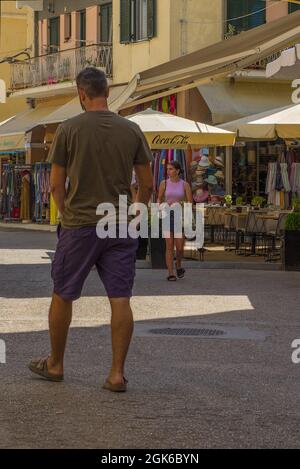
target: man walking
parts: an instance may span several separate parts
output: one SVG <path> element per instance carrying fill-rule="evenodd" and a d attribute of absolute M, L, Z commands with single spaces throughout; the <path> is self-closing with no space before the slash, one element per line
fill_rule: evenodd
<path fill-rule="evenodd" d="M 51 190 L 57 206 L 62 216 L 62 227 L 52 268 L 52 277 L 54 284 L 54 291 L 49 314 L 49 323 L 51 346 L 51 356 L 34 360 L 28 365 L 31 371 L 51 381 L 62 381 L 64 376 L 64 356 L 68 332 L 72 317 L 72 302 L 80 298 L 84 283 L 92 267 L 96 265 L 98 273 L 105 287 L 111 306 L 112 315 L 111 320 L 113 358 L 110 373 L 103 387 L 114 392 L 125 392 L 127 382 L 124 376 L 124 366 L 133 331 L 133 318 L 130 302 L 134 280 L 137 240 L 129 238 L 97 238 L 96 227 L 100 217 L 95 214 L 100 203 L 112 203 L 118 215 L 119 207 L 119 195 L 127 195 L 130 204 L 132 171 L 135 171 L 139 188 L 136 201 L 146 204 L 150 201 L 152 189 L 151 152 L 144 136 L 137 125 L 109 111 L 107 101 L 109 93 L 108 84 L 104 73 L 96 68 L 91 67 L 83 70 L 77 77 L 78 92 L 82 107 L 86 112 L 61 124 L 58 129 L 48 158 L 52 164 L 51 179 Z M 66 178 L 70 180 L 66 191 Z"/>

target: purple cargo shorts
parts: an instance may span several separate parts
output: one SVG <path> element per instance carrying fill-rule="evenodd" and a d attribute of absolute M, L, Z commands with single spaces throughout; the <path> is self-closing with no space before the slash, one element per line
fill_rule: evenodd
<path fill-rule="evenodd" d="M 54 283 L 54 293 L 67 301 L 74 301 L 80 298 L 84 283 L 90 272 L 93 266 L 96 266 L 99 276 L 103 283 L 109 298 L 128 298 L 132 296 L 132 290 L 134 282 L 135 274 L 136 253 L 138 246 L 138 240 L 129 237 L 125 239 L 118 238 L 116 239 L 109 238 L 103 239 L 99 239 L 96 232 L 96 227 L 84 227 L 77 229 L 60 229 L 58 242 L 54 260 L 53 259 L 51 275 Z"/>

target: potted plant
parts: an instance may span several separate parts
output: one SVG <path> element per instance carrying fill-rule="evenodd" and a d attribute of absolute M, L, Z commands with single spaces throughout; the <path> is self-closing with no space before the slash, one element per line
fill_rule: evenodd
<path fill-rule="evenodd" d="M 231 208 L 232 204 L 232 197 L 231 195 L 227 195 L 224 197 L 226 205 L 227 208 Z"/>
<path fill-rule="evenodd" d="M 244 197 L 237 197 L 236 202 L 236 210 L 239 214 L 240 213 L 242 212 L 243 198 Z"/>
<path fill-rule="evenodd" d="M 284 249 L 283 256 L 284 270 L 289 271 L 300 271 L 300 211 L 295 211 L 287 215 L 285 226 L 284 242 L 283 251 Z"/>
<path fill-rule="evenodd" d="M 263 197 L 259 196 L 256 196 L 252 198 L 251 204 L 254 208 L 254 210 L 259 210 L 263 204 L 265 200 Z"/>

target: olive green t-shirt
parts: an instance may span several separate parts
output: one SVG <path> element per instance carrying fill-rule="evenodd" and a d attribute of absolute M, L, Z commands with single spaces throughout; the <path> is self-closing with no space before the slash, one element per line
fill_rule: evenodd
<path fill-rule="evenodd" d="M 90 111 L 64 122 L 58 128 L 50 152 L 48 160 L 52 163 L 65 167 L 69 182 L 65 204 L 65 209 L 62 220 L 62 227 L 67 228 L 77 228 L 85 226 L 95 226 L 101 217 L 96 215 L 97 206 L 102 203 L 112 203 L 116 208 L 117 218 L 119 214 L 119 195 L 127 195 L 129 206 L 132 202 L 131 197 L 131 184 L 133 168 L 136 165 L 143 165 L 152 161 L 152 154 L 145 138 L 139 127 L 134 123 L 109 111 Z"/>

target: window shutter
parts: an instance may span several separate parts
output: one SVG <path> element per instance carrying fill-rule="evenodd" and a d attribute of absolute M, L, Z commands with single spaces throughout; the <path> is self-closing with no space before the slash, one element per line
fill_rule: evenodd
<path fill-rule="evenodd" d="M 248 1 L 249 6 L 248 7 L 248 12 L 253 14 L 252 15 L 248 17 L 248 29 L 253 29 L 251 28 L 257 27 L 265 23 L 266 21 L 266 2 L 263 2 L 259 0 L 255 0 L 257 1 L 251 2 Z"/>
<path fill-rule="evenodd" d="M 227 22 L 227 29 L 230 24 L 236 28 L 236 32 L 245 31 L 261 25 L 266 22 L 266 2 L 259 0 L 227 0 L 227 18 L 232 20 Z"/>
<path fill-rule="evenodd" d="M 109 38 L 108 23 L 109 20 L 108 15 L 108 6 L 106 5 L 102 5 L 104 6 L 101 6 L 100 14 L 101 20 L 101 42 L 109 42 L 108 36 Z"/>
<path fill-rule="evenodd" d="M 289 13 L 293 13 L 299 10 L 300 9 L 300 5 L 298 4 L 293 3 L 289 3 Z"/>
<path fill-rule="evenodd" d="M 148 38 L 153 38 L 156 34 L 156 0 L 148 0 L 147 5 L 147 26 Z"/>
<path fill-rule="evenodd" d="M 130 42 L 131 38 L 131 0 L 120 0 L 120 42 L 122 43 L 126 43 Z"/>
<path fill-rule="evenodd" d="M 233 26 L 235 28 L 236 32 L 238 32 L 243 29 L 242 18 L 240 18 L 244 15 L 246 10 L 245 5 L 245 1 L 243 0 L 239 1 L 233 0 L 228 0 L 227 3 L 227 29 L 229 29 L 229 25 Z"/>

